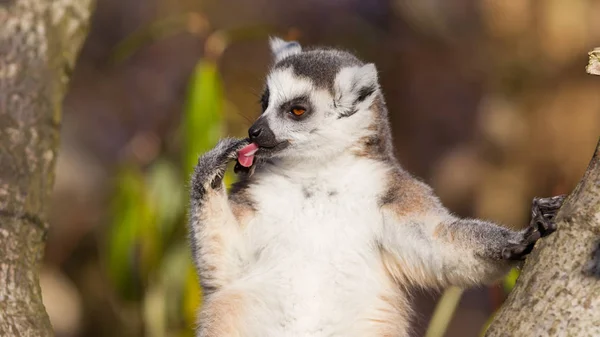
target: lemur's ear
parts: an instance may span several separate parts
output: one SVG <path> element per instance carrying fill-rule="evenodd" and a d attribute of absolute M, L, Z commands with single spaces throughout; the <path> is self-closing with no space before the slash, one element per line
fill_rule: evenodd
<path fill-rule="evenodd" d="M 336 103 L 342 107 L 349 109 L 355 110 L 357 105 L 367 101 L 370 102 L 374 96 L 374 94 L 379 88 L 378 75 L 376 67 L 373 63 L 369 63 L 362 66 L 343 68 L 338 74 L 336 78 L 335 89 L 336 87 Z"/>
<path fill-rule="evenodd" d="M 269 41 L 270 43 L 270 47 L 276 62 L 277 62 L 291 55 L 299 53 L 302 51 L 301 45 L 295 41 L 285 41 L 277 37 L 270 37 Z"/>
<path fill-rule="evenodd" d="M 357 101 L 363 101 L 376 91 L 379 87 L 378 79 L 378 75 L 376 67 L 373 63 L 368 63 L 357 69 L 353 77 L 353 90 L 358 93 Z"/>

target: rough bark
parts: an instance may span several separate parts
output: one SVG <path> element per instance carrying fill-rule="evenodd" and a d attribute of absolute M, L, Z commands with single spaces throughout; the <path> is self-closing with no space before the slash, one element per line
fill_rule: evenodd
<path fill-rule="evenodd" d="M 61 106 L 69 76 L 67 70 L 73 67 L 77 54 L 84 40 L 92 5 L 91 0 L 0 0 L 0 336 L 53 336 L 51 324 L 42 302 L 38 278 L 38 270 L 43 254 L 47 223 L 45 219 L 45 205 L 52 188 L 59 135 Z"/>
<path fill-rule="evenodd" d="M 558 230 L 548 237 L 541 240 L 527 259 L 516 285 L 506 301 L 495 317 L 487 332 L 485 337 L 508 336 L 600 336 L 600 141 L 583 178 L 562 206 L 556 218 Z"/>

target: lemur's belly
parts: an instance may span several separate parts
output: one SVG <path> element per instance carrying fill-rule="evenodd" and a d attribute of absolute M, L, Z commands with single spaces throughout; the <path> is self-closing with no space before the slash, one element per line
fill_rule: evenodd
<path fill-rule="evenodd" d="M 383 319 L 389 318 L 398 294 L 384 272 L 374 234 L 381 224 L 372 220 L 380 218 L 376 205 L 361 203 L 358 195 L 354 200 L 340 200 L 322 205 L 318 212 L 304 215 L 300 207 L 288 206 L 272 207 L 247 227 L 249 253 L 252 257 L 241 282 L 260 299 L 261 305 L 248 309 L 258 319 L 263 320 L 270 329 L 262 332 L 263 336 L 381 336 Z"/>

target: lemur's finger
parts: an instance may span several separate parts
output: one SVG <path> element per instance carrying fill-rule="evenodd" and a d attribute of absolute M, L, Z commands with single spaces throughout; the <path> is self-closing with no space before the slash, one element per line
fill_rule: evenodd
<path fill-rule="evenodd" d="M 247 139 L 241 139 L 236 142 L 232 144 L 229 148 L 227 152 L 229 159 L 237 159 L 238 155 L 238 151 L 246 146 L 251 142 Z"/>
<path fill-rule="evenodd" d="M 220 187 L 222 180 L 224 176 L 224 172 L 220 171 L 222 172 L 218 172 L 212 180 L 210 184 L 211 188 L 216 189 Z"/>
<path fill-rule="evenodd" d="M 551 219 L 546 218 L 542 216 L 540 221 L 539 219 L 538 224 L 538 229 L 542 234 L 542 236 L 545 236 L 555 231 L 557 227 L 555 222 Z"/>
<path fill-rule="evenodd" d="M 249 143 L 247 139 L 224 138 L 219 142 L 212 151 L 218 152 L 217 159 L 217 164 L 222 166 L 233 160 L 237 158 L 237 151 Z"/>
<path fill-rule="evenodd" d="M 556 213 L 561 206 L 564 202 L 566 195 L 559 195 L 554 197 L 544 198 L 534 198 L 533 202 L 533 206 L 538 208 L 543 214 L 550 213 Z"/>

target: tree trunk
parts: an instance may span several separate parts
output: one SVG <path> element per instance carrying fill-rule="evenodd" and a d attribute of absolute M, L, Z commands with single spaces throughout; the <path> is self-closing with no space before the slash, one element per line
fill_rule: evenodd
<path fill-rule="evenodd" d="M 558 229 L 555 233 L 541 240 L 526 261 L 521 274 L 515 287 L 489 327 L 486 337 L 507 336 L 600 336 L 600 141 L 587 171 L 579 184 L 565 202 L 559 211 L 556 218 Z"/>
<path fill-rule="evenodd" d="M 91 11 L 91 0 L 0 0 L 0 336 L 52 336 L 53 331 L 42 301 L 38 278 L 38 268 L 43 256 L 47 223 L 44 218 L 46 201 L 52 189 L 60 126 L 60 111 L 68 79 L 67 70 L 73 67 L 77 54 L 83 42 Z"/>
<path fill-rule="evenodd" d="M 526 261 L 521 274 L 512 292 L 495 317 L 486 333 L 486 337 L 509 336 L 600 336 L 600 140 L 591 161 L 583 178 L 558 212 L 556 219 L 558 230 L 550 236 L 541 240 Z M 600 75 L 600 47 L 589 53 L 589 63 L 585 70 L 590 74 Z"/>

